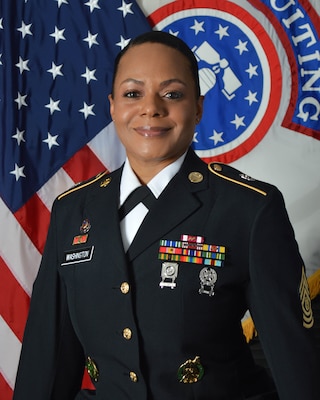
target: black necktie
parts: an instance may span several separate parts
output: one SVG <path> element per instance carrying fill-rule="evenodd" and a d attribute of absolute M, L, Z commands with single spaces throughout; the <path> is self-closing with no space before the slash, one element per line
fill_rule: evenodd
<path fill-rule="evenodd" d="M 128 197 L 125 201 L 123 205 L 119 208 L 119 217 L 120 221 L 123 220 L 126 215 L 137 205 L 141 202 L 149 209 L 150 209 L 153 203 L 154 203 L 156 199 L 152 192 L 148 187 L 149 186 L 143 185 L 145 186 L 140 186 L 133 191 Z"/>

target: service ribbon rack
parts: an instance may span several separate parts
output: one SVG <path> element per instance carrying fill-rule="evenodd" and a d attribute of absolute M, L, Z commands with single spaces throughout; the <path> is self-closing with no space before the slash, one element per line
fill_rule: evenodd
<path fill-rule="evenodd" d="M 221 267 L 223 266 L 226 254 L 226 250 L 225 246 L 209 244 L 204 244 L 204 238 L 200 236 L 181 235 L 181 240 L 168 240 L 164 239 L 160 241 L 158 259 L 166 261 L 175 261 L 205 265 L 217 267 Z"/>

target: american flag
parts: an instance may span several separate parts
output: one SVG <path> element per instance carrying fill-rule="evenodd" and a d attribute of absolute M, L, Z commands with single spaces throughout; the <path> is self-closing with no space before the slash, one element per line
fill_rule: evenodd
<path fill-rule="evenodd" d="M 121 164 L 124 154 L 116 137 L 110 116 L 107 96 L 110 92 L 114 57 L 132 38 L 145 31 L 150 30 L 150 26 L 134 0 L 5 0 L 1 2 L 0 15 L 0 222 L 0 399 L 7 400 L 11 398 L 33 282 L 37 273 L 46 237 L 52 202 L 57 195 L 77 182 L 88 178 L 106 169 L 112 170 Z"/>

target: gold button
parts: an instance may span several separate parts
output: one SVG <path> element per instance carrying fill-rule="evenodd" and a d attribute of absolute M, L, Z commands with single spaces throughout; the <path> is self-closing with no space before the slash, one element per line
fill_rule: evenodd
<path fill-rule="evenodd" d="M 188 177 L 190 181 L 190 182 L 195 183 L 200 183 L 203 179 L 203 175 L 199 172 L 191 172 Z"/>
<path fill-rule="evenodd" d="M 132 332 L 130 328 L 127 328 L 123 329 L 123 336 L 126 340 L 130 340 L 132 336 Z"/>
<path fill-rule="evenodd" d="M 222 170 L 222 166 L 218 164 L 214 164 L 213 168 L 215 172 L 216 171 L 217 172 L 221 172 Z"/>
<path fill-rule="evenodd" d="M 129 291 L 130 287 L 128 283 L 129 282 L 123 282 L 120 287 L 120 289 L 123 294 L 127 294 Z"/>
<path fill-rule="evenodd" d="M 135 372 L 131 371 L 129 375 L 130 375 L 130 378 L 132 382 L 136 383 L 138 380 L 138 378 Z"/>

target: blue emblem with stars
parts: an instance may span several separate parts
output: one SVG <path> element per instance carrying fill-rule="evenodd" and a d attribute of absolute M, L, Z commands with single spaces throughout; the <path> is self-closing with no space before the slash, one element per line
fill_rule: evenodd
<path fill-rule="evenodd" d="M 154 28 L 168 32 L 184 40 L 192 50 L 198 62 L 201 93 L 205 97 L 203 118 L 196 128 L 193 141 L 193 147 L 199 156 L 210 161 L 214 159 L 225 162 L 231 162 L 250 151 L 263 137 L 274 118 L 276 111 L 270 100 L 275 80 L 272 74 L 281 68 L 272 68 L 271 64 L 278 65 L 278 56 L 270 61 L 265 45 L 262 41 L 267 41 L 268 50 L 273 47 L 272 43 L 261 25 L 243 9 L 235 5 L 231 8 L 220 2 L 212 2 L 211 8 L 203 8 L 203 2 L 199 1 L 202 6 L 197 9 L 197 1 L 190 3 L 190 8 L 184 3 L 177 1 L 171 14 L 162 19 L 156 16 Z M 278 81 L 281 88 L 281 71 Z"/>

